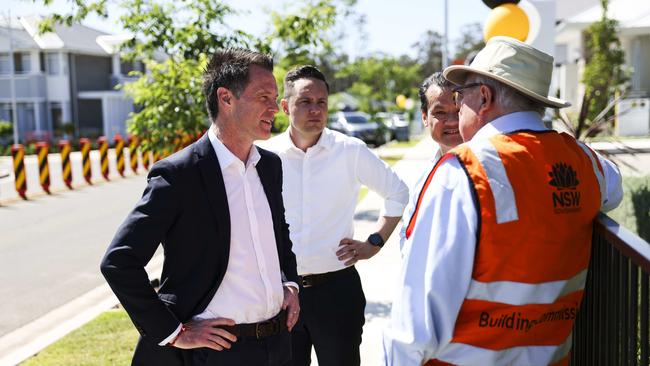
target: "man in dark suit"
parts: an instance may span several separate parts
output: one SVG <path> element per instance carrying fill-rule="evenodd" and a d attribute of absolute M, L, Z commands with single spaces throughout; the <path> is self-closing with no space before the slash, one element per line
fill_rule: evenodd
<path fill-rule="evenodd" d="M 133 321 L 141 336 L 133 357 L 133 365 L 284 365 L 291 361 L 291 347 L 289 332 L 297 320 L 299 311 L 296 264 L 284 215 L 281 162 L 278 156 L 253 145 L 253 140 L 268 139 L 274 115 L 278 112 L 276 83 L 272 73 L 273 63 L 269 56 L 242 49 L 230 49 L 216 53 L 205 70 L 203 90 L 212 124 L 208 132 L 196 143 L 154 165 L 148 177 L 148 185 L 141 199 L 118 230 L 101 264 L 102 273 Z M 165 255 L 159 292 L 155 292 L 144 269 L 161 242 Z"/>

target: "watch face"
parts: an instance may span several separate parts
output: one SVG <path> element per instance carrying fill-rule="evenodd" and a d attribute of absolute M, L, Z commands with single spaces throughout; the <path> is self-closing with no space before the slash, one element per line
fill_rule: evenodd
<path fill-rule="evenodd" d="M 377 233 L 373 233 L 375 234 L 371 234 L 368 238 L 368 242 L 374 246 L 382 247 L 384 243 L 384 241 L 382 237 Z"/>

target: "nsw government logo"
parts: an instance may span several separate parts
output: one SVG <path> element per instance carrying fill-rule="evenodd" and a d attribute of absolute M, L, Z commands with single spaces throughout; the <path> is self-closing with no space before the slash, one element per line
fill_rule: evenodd
<path fill-rule="evenodd" d="M 561 162 L 552 166 L 552 169 L 549 173 L 550 179 L 549 184 L 557 189 L 552 195 L 553 206 L 556 213 L 566 213 L 575 212 L 580 210 L 580 193 L 577 189 L 579 182 L 576 171 L 568 164 Z"/>

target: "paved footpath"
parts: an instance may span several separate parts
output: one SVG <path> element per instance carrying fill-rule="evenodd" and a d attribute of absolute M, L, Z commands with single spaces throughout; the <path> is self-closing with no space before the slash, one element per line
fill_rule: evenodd
<path fill-rule="evenodd" d="M 379 253 L 369 260 L 363 261 L 356 266 L 360 274 L 367 302 L 366 311 L 366 321 L 361 348 L 362 366 L 378 365 L 381 359 L 381 339 L 382 331 L 388 323 L 395 286 L 395 282 L 401 266 L 401 259 L 398 234 L 400 226 L 398 226 L 385 245 Z M 393 167 L 396 172 L 410 187 L 420 176 L 427 163 L 433 156 L 436 147 L 434 142 L 426 137 L 414 147 L 400 151 L 391 148 L 390 154 L 404 154 L 403 159 L 396 163 Z M 357 208 L 357 212 L 355 224 L 355 235 L 357 239 L 365 238 L 374 231 L 376 219 L 383 200 L 373 192 L 369 192 Z M 378 153 L 382 153 L 381 148 Z"/>

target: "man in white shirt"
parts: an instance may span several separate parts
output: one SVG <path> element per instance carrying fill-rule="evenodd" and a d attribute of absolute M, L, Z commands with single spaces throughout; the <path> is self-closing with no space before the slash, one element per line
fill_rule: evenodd
<path fill-rule="evenodd" d="M 407 187 L 394 172 L 359 140 L 326 128 L 329 87 L 322 73 L 313 66 L 302 66 L 288 72 L 284 80 L 285 96 L 281 102 L 282 110 L 289 116 L 290 125 L 287 131 L 271 139 L 266 146 L 281 157 L 283 165 L 283 194 L 293 247 L 297 260 L 302 287 L 300 292 L 301 316 L 292 336 L 294 366 L 310 365 L 311 349 L 313 344 L 320 366 L 360 365 L 359 348 L 364 321 L 365 299 L 358 274 L 354 267 L 356 261 L 369 259 L 379 251 L 398 223 L 408 197 Z M 384 205 L 376 226 L 376 232 L 363 241 L 353 239 L 353 218 L 359 190 L 362 183 L 384 198 Z"/>
<path fill-rule="evenodd" d="M 402 226 L 399 233 L 400 237 L 400 248 L 404 247 L 406 228 L 412 216 L 419 194 L 428 174 L 441 157 L 450 150 L 462 142 L 458 124 L 458 108 L 453 99 L 453 90 L 454 85 L 443 77 L 441 72 L 436 72 L 425 79 L 419 89 L 419 94 L 421 105 L 421 116 L 423 125 L 428 131 L 431 138 L 439 145 L 431 161 L 422 169 L 422 174 L 410 190 L 410 198 L 402 219 Z"/>
<path fill-rule="evenodd" d="M 225 366 L 257 365 L 280 366 L 291 364 L 290 331 L 297 321 L 299 312 L 296 264 L 284 215 L 281 162 L 278 156 L 253 145 L 254 140 L 269 138 L 273 118 L 277 111 L 277 86 L 272 73 L 273 63 L 270 56 L 242 49 L 229 49 L 216 52 L 205 69 L 203 89 L 212 125 L 207 133 L 194 144 L 155 164 L 149 174 L 147 187 L 142 198 L 118 230 L 101 264 L 102 272 L 141 335 L 133 357 L 132 365 L 212 365 Z M 165 259 L 162 271 L 160 290 L 156 293 L 150 284 L 144 268 L 161 243 L 164 248 Z"/>
<path fill-rule="evenodd" d="M 561 108 L 570 104 L 548 95 L 554 58 L 528 45 L 508 37 L 493 37 L 469 66 L 450 66 L 442 74 L 456 85 L 454 98 L 459 108 L 459 126 L 464 143 L 451 150 L 428 175 L 406 231 L 407 241 L 389 326 L 384 333 L 383 365 L 534 365 L 567 364 L 571 343 L 571 330 L 582 297 L 589 259 L 593 222 L 599 210 L 607 211 L 616 207 L 622 199 L 621 176 L 616 166 L 571 137 L 546 128 L 541 118 L 546 107 Z M 563 195 L 581 198 L 567 202 L 557 199 Z"/>

